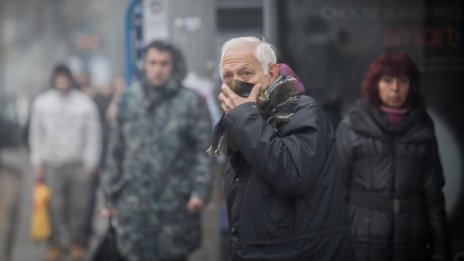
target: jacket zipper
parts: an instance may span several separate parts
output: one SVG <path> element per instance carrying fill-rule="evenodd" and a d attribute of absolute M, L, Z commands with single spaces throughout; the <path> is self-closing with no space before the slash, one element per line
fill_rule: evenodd
<path fill-rule="evenodd" d="M 392 163 L 391 168 L 392 180 L 391 191 L 392 201 L 393 203 L 396 198 L 396 179 L 397 173 L 396 169 L 397 161 L 396 159 L 397 153 L 396 154 L 397 144 L 396 146 L 397 141 L 396 136 L 393 136 L 391 140 L 392 140 Z M 395 230 L 395 225 L 396 213 L 394 213 L 394 209 L 392 209 L 391 229 L 392 229 L 391 233 L 390 246 L 391 250 L 390 252 L 392 256 L 391 257 L 393 260 L 394 256 L 394 250 Z"/>

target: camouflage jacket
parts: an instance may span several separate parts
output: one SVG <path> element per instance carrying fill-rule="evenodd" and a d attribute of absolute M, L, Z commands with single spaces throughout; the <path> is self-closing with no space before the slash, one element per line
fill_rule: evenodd
<path fill-rule="evenodd" d="M 130 260 L 154 260 L 184 256 L 194 250 L 201 241 L 200 215 L 190 215 L 185 208 L 191 196 L 195 196 L 206 202 L 210 193 L 212 181 L 211 160 L 205 153 L 210 141 L 212 128 L 206 103 L 198 94 L 186 88 L 169 89 L 145 87 L 141 85 L 135 85 L 124 93 L 119 101 L 117 119 L 110 135 L 108 158 L 108 172 L 103 180 L 107 204 L 117 210 L 119 246 L 122 253 Z"/>

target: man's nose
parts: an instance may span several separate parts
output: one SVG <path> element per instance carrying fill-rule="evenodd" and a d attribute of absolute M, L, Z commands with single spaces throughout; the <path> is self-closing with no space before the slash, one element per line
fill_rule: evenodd
<path fill-rule="evenodd" d="M 155 64 L 155 66 L 154 64 L 152 68 L 157 71 L 158 71 L 162 68 L 161 67 L 159 64 Z"/>
<path fill-rule="evenodd" d="M 237 80 L 242 81 L 244 80 L 239 76 L 241 75 L 236 74 L 238 75 L 235 75 L 233 76 L 233 80 Z"/>

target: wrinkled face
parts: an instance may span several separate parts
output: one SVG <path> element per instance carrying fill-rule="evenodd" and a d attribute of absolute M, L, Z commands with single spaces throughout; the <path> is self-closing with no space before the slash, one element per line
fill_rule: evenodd
<path fill-rule="evenodd" d="M 224 82 L 230 86 L 230 82 L 234 79 L 249 82 L 255 84 L 261 83 L 262 88 L 266 88 L 276 77 L 275 68 L 278 66 L 274 63 L 266 76 L 255 54 L 255 48 L 251 46 L 237 46 L 235 47 L 231 47 L 225 52 L 221 66 L 221 70 Z"/>
<path fill-rule="evenodd" d="M 66 92 L 70 90 L 71 88 L 71 82 L 69 78 L 66 75 L 58 73 L 55 77 L 54 82 L 54 86 L 58 91 L 62 92 Z"/>
<path fill-rule="evenodd" d="M 155 48 L 150 48 L 147 52 L 145 57 L 144 64 L 145 77 L 151 85 L 156 87 L 164 85 L 169 79 L 171 75 L 173 68 L 172 54 L 168 51 L 161 51 Z"/>
<path fill-rule="evenodd" d="M 408 76 L 398 76 L 400 77 L 385 75 L 380 78 L 378 85 L 379 95 L 383 105 L 388 107 L 397 109 L 401 108 L 405 103 L 409 92 L 410 84 Z"/>

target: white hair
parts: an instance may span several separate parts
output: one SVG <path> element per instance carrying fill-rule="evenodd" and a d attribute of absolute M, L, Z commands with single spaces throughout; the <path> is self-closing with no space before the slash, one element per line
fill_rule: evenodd
<path fill-rule="evenodd" d="M 275 52 L 275 48 L 270 44 L 265 41 L 253 36 L 249 36 L 247 37 L 243 37 L 233 38 L 229 40 L 223 44 L 221 54 L 219 66 L 221 77 L 223 77 L 221 68 L 223 64 L 223 60 L 226 52 L 229 48 L 237 46 L 251 46 L 256 48 L 255 54 L 257 59 L 261 65 L 263 71 L 266 76 L 269 72 L 269 64 L 275 64 L 277 60 Z"/>

